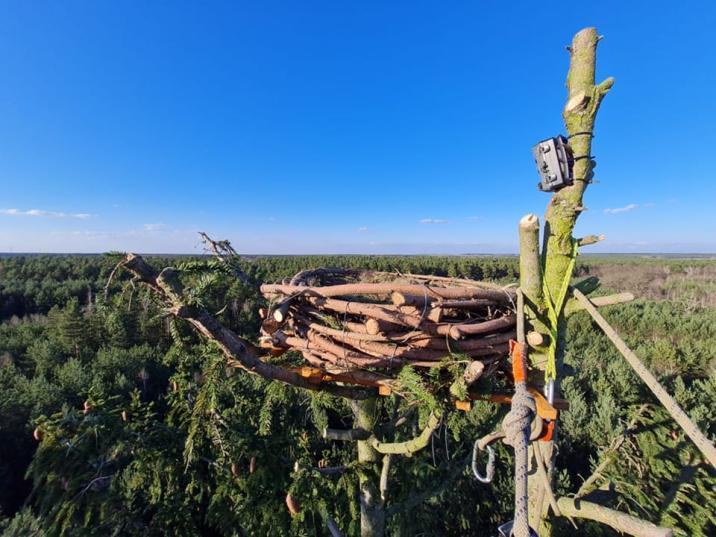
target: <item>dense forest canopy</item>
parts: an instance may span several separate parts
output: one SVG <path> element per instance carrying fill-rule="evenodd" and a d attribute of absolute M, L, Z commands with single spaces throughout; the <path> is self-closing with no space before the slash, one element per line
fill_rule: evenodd
<path fill-rule="evenodd" d="M 325 426 L 351 428 L 353 417 L 346 401 L 323 394 L 310 394 L 229 369 L 216 346 L 205 342 L 181 320 L 168 315 L 157 299 L 123 272 L 107 283 L 120 255 L 98 256 L 19 256 L 0 259 L 0 527 L 5 535 L 329 535 L 329 519 L 350 536 L 358 532 L 357 473 L 353 444 L 327 441 L 320 435 Z M 563 394 L 571 406 L 560 418 L 557 489 L 560 495 L 587 493 L 612 507 L 675 529 L 678 535 L 713 535 L 716 531 L 716 475 L 583 311 L 569 317 Z M 575 271 L 578 279 L 598 275 L 603 285 L 596 294 L 630 290 L 639 297 L 635 302 L 604 309 L 604 314 L 711 439 L 716 435 L 713 401 L 716 396 L 716 360 L 712 342 L 716 337 L 716 262 L 710 259 L 582 258 Z M 464 468 L 475 439 L 498 425 L 505 407 L 481 401 L 468 412 L 450 411 L 434 434 L 429 448 L 392 465 L 388 535 L 489 535 L 512 516 L 511 450 L 498 446 L 498 477 L 489 487 L 476 482 Z M 276 282 L 308 267 L 337 266 L 462 277 L 506 283 L 518 280 L 517 257 L 361 256 L 311 256 L 303 257 L 258 257 L 241 262 L 252 282 Z M 256 288 L 216 269 L 213 258 L 151 257 L 154 267 L 177 266 L 194 301 L 217 315 L 221 322 L 249 340 L 256 337 L 263 300 Z M 416 413 L 394 438 L 414 436 L 426 418 Z M 579 522 L 583 535 L 615 535 L 603 526 Z M 398 403 L 386 396 L 380 411 L 389 417 Z M 301 510 L 293 517 L 285 505 L 288 493 Z M 556 534 L 573 535 L 570 523 L 560 520 Z M 417 385 L 414 397 L 426 396 Z"/>

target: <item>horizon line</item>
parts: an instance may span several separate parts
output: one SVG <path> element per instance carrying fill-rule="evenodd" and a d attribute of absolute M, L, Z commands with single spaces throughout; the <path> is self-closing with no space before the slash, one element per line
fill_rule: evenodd
<path fill-rule="evenodd" d="M 439 253 L 338 253 L 324 252 L 322 253 L 239 253 L 239 257 L 282 257 L 339 256 L 410 257 L 419 256 L 442 257 L 462 257 L 481 256 L 504 257 L 516 257 L 520 254 L 516 252 L 504 252 L 500 253 L 492 252 Z M 116 251 L 103 251 L 99 252 L 0 252 L 0 257 L 23 256 L 96 256 L 112 254 L 127 254 L 132 253 L 143 256 L 175 256 L 198 257 L 202 256 L 213 257 L 212 253 L 146 252 Z M 716 252 L 625 252 L 615 251 L 613 252 L 585 252 L 578 255 L 583 256 L 612 256 L 616 255 L 627 256 L 651 256 L 716 257 Z"/>

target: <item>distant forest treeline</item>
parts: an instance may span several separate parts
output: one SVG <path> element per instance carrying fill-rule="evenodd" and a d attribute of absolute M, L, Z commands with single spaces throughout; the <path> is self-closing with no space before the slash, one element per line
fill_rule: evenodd
<path fill-rule="evenodd" d="M 104 289 L 109 274 L 119 259 L 118 255 L 106 254 L 101 256 L 91 255 L 74 256 L 56 255 L 15 255 L 0 259 L 0 320 L 37 313 L 46 314 L 52 306 L 64 304 L 70 297 L 75 297 L 82 306 L 90 302 Z M 246 272 L 258 282 L 273 282 L 290 276 L 307 267 L 334 266 L 364 268 L 374 270 L 462 277 L 468 279 L 512 282 L 518 279 L 518 259 L 513 256 L 298 256 L 254 257 L 246 262 Z M 716 261 L 708 259 L 663 259 L 656 257 L 609 256 L 605 257 L 588 256 L 581 259 L 576 268 L 576 276 L 597 275 L 605 285 L 618 289 L 629 289 L 644 298 L 679 300 L 686 299 L 712 305 L 716 304 Z M 201 260 L 207 257 L 183 256 L 149 256 L 158 267 L 171 266 L 186 260 Z"/>
<path fill-rule="evenodd" d="M 352 465 L 354 445 L 324 441 L 319 431 L 327 425 L 350 428 L 350 411 L 342 400 L 306 394 L 244 374 L 225 370 L 223 356 L 182 322 L 168 316 L 150 294 L 119 271 L 104 295 L 106 283 L 120 255 L 11 257 L 0 259 L 0 527 L 3 536 L 38 535 L 216 535 L 328 535 L 325 520 L 330 515 L 348 536 L 357 535 L 356 477 L 354 472 L 328 477 L 295 468 Z M 562 415 L 559 443 L 557 493 L 565 496 L 587 486 L 590 498 L 674 529 L 679 536 L 716 535 L 716 475 L 583 312 L 570 316 L 563 391 L 571 409 Z M 716 263 L 712 261 L 585 257 L 578 264 L 577 278 L 598 275 L 603 285 L 597 292 L 632 291 L 639 297 L 635 302 L 605 309 L 604 314 L 712 439 L 716 436 L 713 408 L 716 397 Z M 393 516 L 388 523 L 388 535 L 462 536 L 496 534 L 495 526 L 512 518 L 511 451 L 500 445 L 498 477 L 488 488 L 465 474 L 428 500 Z M 368 256 L 289 256 L 246 259 L 241 266 L 254 282 L 277 281 L 310 267 L 335 266 L 464 277 L 508 283 L 518 279 L 518 259 L 512 257 Z M 483 402 L 468 413 L 452 412 L 436 433 L 431 447 L 392 468 L 391 500 L 400 500 L 443 479 L 452 462 L 468 456 L 475 438 L 494 427 L 503 408 Z M 265 303 L 254 288 L 210 271 L 210 258 L 150 257 L 154 267 L 178 266 L 193 300 L 217 315 L 221 322 L 247 337 L 256 337 L 259 321 L 257 310 Z M 580 534 L 594 536 L 617 535 L 603 526 L 580 522 Z M 283 501 L 288 490 L 302 505 L 302 514 L 291 518 Z M 559 520 L 556 535 L 574 535 L 572 526 Z M 593 480 L 584 482 L 599 467 Z"/>

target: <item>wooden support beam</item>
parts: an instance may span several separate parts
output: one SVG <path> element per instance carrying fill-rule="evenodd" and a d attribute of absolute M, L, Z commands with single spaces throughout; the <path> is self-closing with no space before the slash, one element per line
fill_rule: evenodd
<path fill-rule="evenodd" d="M 598 311 L 585 295 L 577 289 L 573 289 L 573 294 L 588 312 L 610 340 L 624 357 L 635 372 L 644 382 L 654 395 L 677 423 L 691 439 L 711 465 L 716 468 L 716 447 L 702 432 L 699 428 L 681 408 L 662 386 L 656 378 L 626 344 Z"/>
<path fill-rule="evenodd" d="M 562 497 L 557 500 L 557 504 L 563 516 L 577 518 L 582 518 L 596 521 L 609 526 L 617 531 L 637 537 L 673 537 L 673 531 L 668 528 L 664 528 L 632 516 L 597 504 L 571 498 Z"/>

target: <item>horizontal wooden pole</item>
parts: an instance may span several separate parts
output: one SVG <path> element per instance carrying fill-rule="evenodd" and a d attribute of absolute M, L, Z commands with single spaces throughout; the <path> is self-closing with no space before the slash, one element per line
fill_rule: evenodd
<path fill-rule="evenodd" d="M 567 517 L 589 519 L 605 524 L 618 531 L 637 537 L 673 537 L 673 530 L 657 526 L 650 522 L 642 520 L 627 514 L 594 503 L 563 497 L 557 500 L 557 504 L 563 516 Z"/>

